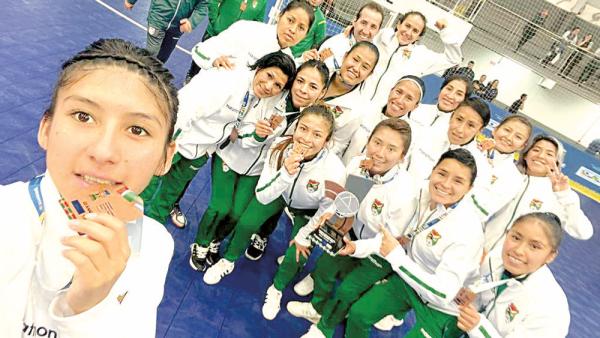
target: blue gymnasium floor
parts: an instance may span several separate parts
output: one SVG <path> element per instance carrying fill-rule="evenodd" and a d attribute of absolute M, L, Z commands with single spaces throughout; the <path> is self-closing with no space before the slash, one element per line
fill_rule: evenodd
<path fill-rule="evenodd" d="M 44 155 L 36 143 L 37 124 L 43 110 L 48 106 L 52 88 L 61 62 L 99 37 L 122 37 L 143 46 L 145 41 L 145 32 L 96 1 L 89 0 L 79 1 L 64 0 L 42 1 L 11 0 L 2 2 L 2 18 L 0 22 L 0 117 L 0 184 L 7 184 L 19 180 L 26 180 L 44 171 Z M 284 308 L 276 319 L 270 322 L 262 318 L 261 308 L 265 291 L 270 283 L 276 267 L 275 258 L 284 250 L 289 238 L 289 222 L 283 220 L 272 238 L 265 257 L 257 262 L 241 259 L 232 275 L 226 278 L 218 286 L 206 286 L 199 275 L 188 266 L 188 246 L 194 239 L 198 221 L 207 204 L 210 190 L 208 165 L 195 179 L 183 201 L 183 205 L 192 225 L 181 231 L 167 224 L 176 242 L 175 253 L 168 276 L 164 300 L 159 309 L 157 337 L 298 337 L 308 329 L 308 322 L 292 317 Z M 600 254 L 600 222 L 600 205 L 582 195 L 582 207 L 594 224 L 596 235 L 589 241 L 577 241 L 567 238 L 562 246 L 562 254 L 551 267 L 568 295 L 571 311 L 570 337 L 597 337 L 600 330 L 600 282 L 600 264 L 596 261 Z M 167 64 L 180 86 L 191 57 L 177 49 Z M 144 25 L 149 0 L 140 0 L 133 10 L 125 15 Z M 205 27 L 199 27 L 195 32 L 183 38 L 179 45 L 189 50 L 201 37 Z M 374 331 L 372 337 L 400 337 L 406 332 L 406 325 L 389 333 Z M 106 0 L 107 4 L 122 13 L 122 0 Z M 289 290 L 284 293 L 283 303 L 300 298 Z M 336 336 L 342 336 L 339 329 Z"/>

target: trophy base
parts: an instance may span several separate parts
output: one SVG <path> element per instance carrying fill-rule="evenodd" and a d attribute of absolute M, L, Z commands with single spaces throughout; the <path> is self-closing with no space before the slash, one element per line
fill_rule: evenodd
<path fill-rule="evenodd" d="M 332 256 L 336 256 L 337 254 L 345 245 L 343 238 L 344 235 L 334 229 L 331 228 L 326 225 L 324 225 L 311 233 L 308 237 L 311 242 L 315 245 L 321 247 L 323 251 Z"/>

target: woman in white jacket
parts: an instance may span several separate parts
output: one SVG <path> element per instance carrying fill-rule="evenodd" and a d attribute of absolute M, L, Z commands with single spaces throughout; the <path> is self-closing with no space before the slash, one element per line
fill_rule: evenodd
<path fill-rule="evenodd" d="M 135 193 L 141 192 L 153 176 L 162 174 L 169 168 L 175 147 L 171 139 L 177 108 L 176 88 L 171 83 L 172 77 L 157 59 L 150 56 L 148 52 L 122 40 L 97 41 L 64 63 L 49 108 L 41 119 L 37 140 L 46 153 L 46 173 L 33 179 L 28 183 L 17 182 L 0 188 L 0 210 L 5 217 L 0 226 L 0 295 L 4 300 L 0 306 L 0 336 L 7 338 L 30 336 L 69 337 L 154 337 L 157 308 L 162 298 L 165 278 L 174 247 L 173 241 L 166 229 L 149 217 L 141 217 L 129 224 L 115 216 L 103 213 L 87 213 L 82 219 L 70 219 L 60 203 L 61 198 L 76 198 L 82 190 L 103 189 L 111 191 L 125 185 Z"/>
<path fill-rule="evenodd" d="M 242 20 L 236 22 L 227 29 L 216 36 L 197 44 L 192 50 L 192 66 L 188 73 L 188 78 L 193 78 L 200 69 L 209 69 L 214 67 L 227 69 L 244 68 L 255 63 L 260 58 L 269 53 L 280 51 L 292 57 L 291 47 L 303 40 L 315 20 L 314 10 L 306 1 L 294 0 L 289 3 L 280 14 L 277 25 L 271 25 L 261 22 Z"/>
<path fill-rule="evenodd" d="M 324 97 L 325 102 L 332 107 L 335 118 L 334 136 L 332 140 L 331 150 L 339 156 L 343 153 L 352 135 L 359 125 L 361 117 L 365 114 L 368 106 L 368 102 L 359 90 L 362 83 L 371 75 L 374 68 L 378 61 L 379 54 L 376 46 L 369 42 L 364 41 L 354 44 L 350 50 L 346 53 L 339 71 L 335 72 L 332 76 L 326 93 Z"/>
<path fill-rule="evenodd" d="M 461 62 L 462 54 L 458 39 L 446 26 L 445 20 L 438 20 L 435 25 L 440 31 L 440 36 L 444 46 L 444 53 L 437 53 L 431 50 L 424 45 L 417 45 L 416 42 L 424 35 L 426 28 L 426 18 L 421 12 L 407 12 L 398 23 L 395 29 L 389 28 L 380 31 L 373 41 L 380 53 L 380 59 L 371 77 L 365 83 L 361 90 L 362 94 L 368 99 L 382 106 L 390 90 L 401 76 L 410 74 L 420 77 L 441 71 Z"/>
<path fill-rule="evenodd" d="M 415 143 L 414 130 L 411 122 L 408 118 L 408 115 L 419 106 L 420 101 L 425 93 L 425 84 L 420 78 L 410 75 L 406 75 L 400 79 L 390 92 L 388 97 L 387 104 L 380 110 L 376 108 L 372 112 L 369 108 L 368 112 L 362 115 L 359 128 L 354 132 L 346 149 L 343 154 L 343 162 L 347 165 L 356 156 L 362 154 L 365 150 L 369 139 L 375 126 L 382 121 L 389 118 L 404 119 L 411 127 L 411 145 Z M 408 148 L 403 157 L 403 164 L 409 152 Z"/>
<path fill-rule="evenodd" d="M 569 306 L 564 292 L 547 265 L 556 258 L 563 234 L 560 222 L 557 216 L 551 213 L 534 212 L 520 216 L 516 220 L 506 236 L 499 259 L 486 259 L 481 266 L 481 279 L 469 289 L 482 289 L 473 303 L 458 297 L 457 301 L 462 304 L 459 308 L 458 327 L 472 338 L 484 338 L 539 337 L 558 338 L 567 336 L 570 322 Z M 501 263 L 495 265 L 494 260 Z"/>
<path fill-rule="evenodd" d="M 512 195 L 504 196 L 496 196 L 497 203 L 489 203 L 496 209 L 486 210 L 490 218 L 485 224 L 485 249 L 487 253 L 500 249 L 507 231 L 513 223 L 515 219 L 524 214 L 532 212 L 551 212 L 557 215 L 561 221 L 561 225 L 567 234 L 577 239 L 587 240 L 593 235 L 593 227 L 590 221 L 580 208 L 579 196 L 570 188 L 568 177 L 562 174 L 560 169 L 564 158 L 564 149 L 559 141 L 553 137 L 544 134 L 535 136 L 530 146 L 520 155 L 519 166 L 524 173 Z"/>
<path fill-rule="evenodd" d="M 148 188 L 143 192 L 142 197 L 146 203 L 145 214 L 165 224 L 170 211 L 185 192 L 188 184 L 215 151 L 217 146 L 228 139 L 235 129 L 240 143 L 256 146 L 262 142 L 253 135 L 254 127 L 266 126 L 266 121 L 261 119 L 273 115 L 273 107 L 284 105 L 285 90 L 289 87 L 295 73 L 295 65 L 290 57 L 277 51 L 262 57 L 252 68 L 232 71 L 214 69 L 202 73 L 179 91 L 178 96 L 180 102 L 175 137 L 177 144 L 177 151 L 172 168 L 165 176 L 154 178 Z M 249 131 L 251 137 L 245 137 Z M 243 128 L 241 134 L 238 128 Z"/>
<path fill-rule="evenodd" d="M 409 147 L 411 140 L 411 129 L 407 122 L 399 119 L 386 119 L 377 124 L 367 144 L 366 155 L 355 157 L 346 168 L 346 174 L 370 178 L 374 183 L 360 204 L 359 210 L 347 240 L 362 240 L 374 238 L 385 227 L 398 237 L 402 235 L 414 216 L 417 204 L 417 189 L 410 175 L 398 166 Z M 326 337 L 331 337 L 337 324 L 343 321 L 352 303 L 378 281 L 392 272 L 392 268 L 386 261 L 375 255 L 360 259 L 345 256 L 343 251 L 337 255 L 323 254 L 317 261 L 315 269 L 312 273 L 315 286 L 313 296 L 309 302 L 289 302 L 286 307 L 292 315 L 310 320 L 314 323 L 318 322 L 318 328 Z M 336 288 L 336 282 L 339 278 L 342 282 Z"/>
<path fill-rule="evenodd" d="M 352 305 L 348 318 L 345 337 L 368 337 L 370 327 L 386 315 L 394 314 L 396 318 L 403 318 L 406 313 L 413 309 L 416 315 L 416 324 L 407 334 L 440 337 L 458 331 L 456 325 L 458 309 L 453 300 L 460 288 L 476 278 L 482 252 L 483 234 L 481 223 L 478 218 L 476 208 L 470 199 L 464 198 L 471 188 L 477 174 L 477 168 L 473 156 L 463 148 L 445 152 L 431 173 L 430 180 L 420 189 L 418 206 L 413 223 L 399 240 L 386 229 L 374 239 L 350 243 L 354 247 L 348 251 L 355 257 L 364 257 L 370 254 L 377 253 L 389 263 L 395 272 L 383 282 L 374 286 Z"/>

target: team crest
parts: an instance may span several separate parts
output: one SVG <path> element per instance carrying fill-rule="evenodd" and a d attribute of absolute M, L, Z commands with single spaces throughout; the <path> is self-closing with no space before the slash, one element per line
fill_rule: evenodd
<path fill-rule="evenodd" d="M 539 211 L 541 209 L 543 202 L 540 200 L 533 198 L 535 199 L 531 200 L 530 205 L 529 204 L 530 209 L 535 209 Z"/>
<path fill-rule="evenodd" d="M 517 315 L 518 315 L 519 311 L 515 305 L 513 304 L 515 303 L 512 303 L 507 307 L 506 312 L 506 321 L 507 323 L 512 322 Z"/>
<path fill-rule="evenodd" d="M 494 184 L 496 182 L 497 178 L 497 177 L 496 175 L 492 175 L 491 180 L 491 184 Z"/>
<path fill-rule="evenodd" d="M 343 113 L 343 109 L 339 106 L 331 106 L 330 109 L 331 113 L 333 114 L 335 119 L 337 119 Z"/>
<path fill-rule="evenodd" d="M 375 199 L 372 204 L 371 207 L 371 209 L 373 216 L 377 216 L 381 214 L 384 204 L 380 201 L 377 199 Z"/>
<path fill-rule="evenodd" d="M 309 180 L 306 187 L 308 191 L 308 192 L 313 193 L 318 190 L 320 182 L 319 182 L 315 180 L 309 179 Z"/>
<path fill-rule="evenodd" d="M 426 244 L 431 247 L 431 246 L 435 246 L 441 237 L 441 235 L 434 229 L 427 235 L 426 240 Z"/>
<path fill-rule="evenodd" d="M 409 59 L 412 53 L 413 52 L 409 49 L 407 48 L 403 50 L 403 56 L 405 59 Z"/>

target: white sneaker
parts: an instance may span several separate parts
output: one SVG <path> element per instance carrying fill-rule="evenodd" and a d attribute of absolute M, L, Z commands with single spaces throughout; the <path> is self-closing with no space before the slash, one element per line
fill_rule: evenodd
<path fill-rule="evenodd" d="M 318 329 L 316 325 L 311 325 L 308 332 L 302 336 L 300 337 L 303 338 L 325 338 L 325 335 Z"/>
<path fill-rule="evenodd" d="M 296 284 L 295 284 L 293 289 L 297 295 L 302 296 L 307 296 L 314 291 L 314 281 L 310 274 L 308 274 L 308 275 Z"/>
<path fill-rule="evenodd" d="M 272 284 L 267 290 L 265 299 L 264 304 L 262 308 L 262 313 L 265 319 L 269 320 L 273 320 L 277 315 L 280 310 L 281 299 L 282 297 L 282 292 L 278 290 Z"/>
<path fill-rule="evenodd" d="M 221 258 L 217 263 L 210 267 L 208 269 L 205 273 L 203 279 L 206 284 L 213 285 L 219 283 L 222 278 L 232 272 L 234 268 L 234 262 L 231 262 L 224 258 Z"/>
<path fill-rule="evenodd" d="M 277 264 L 280 265 L 281 265 L 281 264 L 283 261 L 285 257 L 285 255 L 282 255 L 278 257 L 277 260 Z"/>
<path fill-rule="evenodd" d="M 173 209 L 170 211 L 170 215 L 172 223 L 177 227 L 179 228 L 183 228 L 186 226 L 187 220 L 185 215 L 181 210 L 178 205 L 175 205 Z"/>
<path fill-rule="evenodd" d="M 382 331 L 390 331 L 395 327 L 400 326 L 404 323 L 403 319 L 397 319 L 392 315 L 387 315 L 387 316 L 381 319 L 381 320 L 374 324 L 374 327 Z"/>
<path fill-rule="evenodd" d="M 299 318 L 303 318 L 313 323 L 313 324 L 317 324 L 320 320 L 321 316 L 314 308 L 310 302 L 304 302 L 292 301 L 287 304 L 287 308 L 288 312 L 294 316 Z"/>

